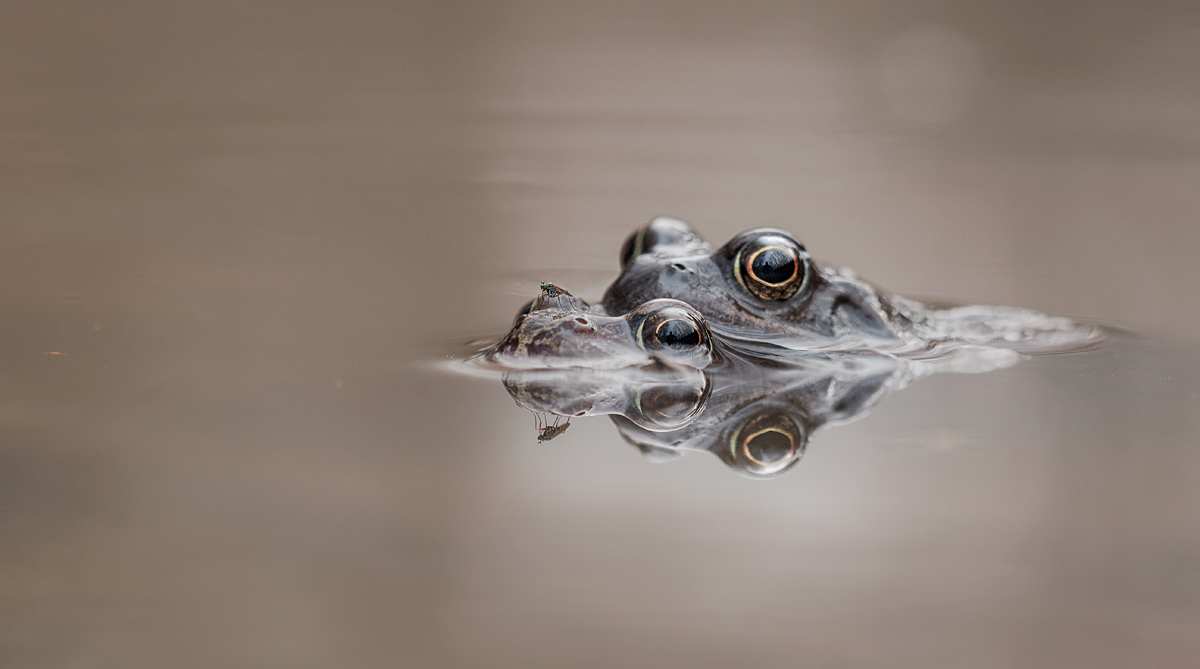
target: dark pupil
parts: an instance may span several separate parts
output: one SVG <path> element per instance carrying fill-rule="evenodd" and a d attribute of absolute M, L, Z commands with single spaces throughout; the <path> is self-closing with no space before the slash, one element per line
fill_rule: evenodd
<path fill-rule="evenodd" d="M 692 348 L 700 344 L 700 335 L 698 331 L 692 324 L 680 319 L 674 319 L 663 322 L 656 330 L 656 335 L 660 343 L 668 347 L 681 350 Z"/>
<path fill-rule="evenodd" d="M 772 464 L 783 460 L 790 455 L 792 448 L 792 443 L 788 436 L 772 429 L 753 436 L 745 446 L 747 454 L 761 463 Z"/>
<path fill-rule="evenodd" d="M 796 259 L 790 254 L 781 249 L 775 248 L 768 248 L 755 256 L 752 265 L 752 274 L 762 282 L 770 284 L 780 284 L 790 279 L 796 272 Z"/>

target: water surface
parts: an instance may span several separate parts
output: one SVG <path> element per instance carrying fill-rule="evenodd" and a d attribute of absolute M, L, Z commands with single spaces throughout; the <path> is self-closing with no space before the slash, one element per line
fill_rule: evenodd
<path fill-rule="evenodd" d="M 234 3 L 189 7 L 61 2 L 8 8 L 0 28 L 0 649 L 4 665 L 28 667 L 292 666 L 476 666 L 1187 667 L 1200 652 L 1200 350 L 1197 346 L 1200 143 L 1195 10 L 1186 5 L 1095 9 L 1090 3 L 898 7 L 888 3 L 721 7 L 658 3 L 595 9 L 516 3 L 309 6 Z M 461 341 L 502 332 L 541 280 L 559 281 L 593 299 L 616 272 L 618 244 L 631 229 L 659 213 L 686 217 L 714 241 L 762 224 L 794 231 L 813 253 L 904 295 L 1026 307 L 1052 314 L 1129 326 L 1137 333 L 1085 354 L 1039 357 L 991 374 L 933 376 L 887 398 L 866 418 L 815 436 L 799 466 L 770 482 L 744 479 L 703 453 L 655 466 L 622 441 L 605 418 L 578 420 L 563 437 L 537 445 L 531 418 L 495 383 L 428 371 Z"/>

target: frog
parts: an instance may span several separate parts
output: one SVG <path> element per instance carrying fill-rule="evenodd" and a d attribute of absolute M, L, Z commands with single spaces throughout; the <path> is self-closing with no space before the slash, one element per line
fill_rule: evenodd
<path fill-rule="evenodd" d="M 640 417 L 641 389 L 672 388 L 676 394 L 691 392 L 694 397 L 704 396 L 705 382 L 701 370 L 724 358 L 703 317 L 686 303 L 668 299 L 651 300 L 619 316 L 607 315 L 559 286 L 543 283 L 542 292 L 519 311 L 509 332 L 467 361 L 478 367 L 501 372 L 503 383 L 518 404 L 534 412 L 539 444 L 563 435 L 571 418 L 587 415 L 627 413 Z M 693 410 L 674 414 L 678 426 L 704 404 L 692 402 Z M 661 406 L 654 419 L 667 422 L 671 410 Z"/>
<path fill-rule="evenodd" d="M 665 461 L 695 450 L 714 452 L 727 466 L 751 478 L 769 478 L 787 471 L 800 459 L 814 430 L 864 416 L 882 397 L 922 376 L 940 372 L 979 373 L 1012 366 L 1027 353 L 1084 349 L 1101 338 L 1099 329 L 1019 308 L 979 306 L 945 307 L 924 304 L 877 288 L 851 271 L 816 262 L 794 236 L 778 228 L 757 228 L 741 233 L 716 249 L 683 220 L 659 217 L 629 235 L 620 251 L 621 272 L 594 305 L 556 284 L 541 283 L 541 292 L 520 309 L 509 332 L 471 360 L 499 371 L 508 394 L 540 420 L 539 443 L 560 437 L 573 417 L 609 415 L 623 438 L 652 460 Z"/>
<path fill-rule="evenodd" d="M 652 299 L 616 316 L 556 286 L 546 287 L 519 312 L 509 332 L 473 358 L 476 363 L 501 372 L 503 386 L 516 403 L 535 414 L 540 444 L 560 437 L 573 418 L 608 415 L 622 437 L 655 463 L 670 460 L 688 451 L 709 451 L 738 473 L 751 478 L 772 478 L 791 468 L 803 455 L 810 435 L 822 427 L 860 418 L 887 394 L 922 376 L 942 372 L 982 372 L 1015 364 L 1021 357 L 1011 350 L 982 347 L 962 347 L 918 359 L 872 350 L 797 350 L 774 347 L 753 348 L 729 342 L 710 327 L 705 316 L 689 304 L 669 298 Z"/>
<path fill-rule="evenodd" d="M 543 284 L 542 292 L 519 311 L 509 332 L 493 345 L 477 354 L 474 359 L 499 369 L 611 369 L 667 367 L 705 368 L 718 357 L 718 342 L 714 339 L 703 315 L 686 303 L 666 298 L 649 300 L 619 315 L 610 315 L 558 286 Z"/>
<path fill-rule="evenodd" d="M 743 231 L 718 248 L 705 241 L 690 223 L 677 218 L 657 217 L 628 235 L 619 253 L 620 273 L 608 287 L 600 301 L 603 311 L 620 314 L 654 298 L 685 301 L 707 319 L 710 327 L 721 338 L 746 342 L 768 342 L 791 348 L 873 349 L 924 354 L 950 344 L 1001 346 L 1029 352 L 1078 348 L 1097 342 L 1101 337 L 1099 329 L 1021 308 L 982 306 L 938 307 L 887 292 L 862 279 L 853 271 L 814 260 L 797 237 L 782 229 L 763 227 Z"/>

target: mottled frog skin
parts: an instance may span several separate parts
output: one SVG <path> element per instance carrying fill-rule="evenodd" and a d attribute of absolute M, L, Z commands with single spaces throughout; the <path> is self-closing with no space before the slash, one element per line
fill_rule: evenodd
<path fill-rule="evenodd" d="M 519 312 L 512 328 L 497 344 L 479 354 L 482 359 L 506 369 L 571 368 L 606 369 L 637 368 L 669 364 L 701 369 L 712 363 L 718 347 L 702 315 L 686 303 L 668 299 L 649 300 L 620 315 L 607 315 L 561 288 L 551 285 Z"/>
<path fill-rule="evenodd" d="M 519 312 L 509 333 L 470 361 L 501 374 L 505 388 L 518 404 L 539 415 L 539 442 L 561 436 L 572 417 L 610 415 L 622 437 L 654 461 L 665 461 L 688 451 L 710 451 L 738 473 L 759 479 L 778 475 L 798 462 L 815 430 L 864 416 L 879 400 L 918 377 L 939 372 L 977 373 L 1014 365 L 1025 351 L 1073 350 L 1099 340 L 1099 330 L 1023 309 L 981 306 L 935 309 L 879 290 L 845 270 L 836 270 L 812 260 L 801 243 L 785 231 L 763 227 L 740 234 L 714 250 L 686 222 L 659 217 L 629 236 L 621 253 L 622 272 L 595 306 L 550 283 Z"/>
<path fill-rule="evenodd" d="M 1053 318 L 1025 309 L 977 306 L 938 310 L 879 289 L 857 277 L 852 271 L 835 268 L 813 260 L 800 242 L 788 232 L 772 228 L 758 228 L 741 233 L 715 250 L 685 221 L 660 216 L 632 233 L 626 240 L 620 253 L 621 273 L 603 295 L 602 306 L 607 313 L 622 314 L 651 299 L 669 298 L 686 302 L 705 317 L 716 336 L 730 339 L 767 341 L 794 348 L 875 348 L 891 351 L 920 351 L 944 342 L 995 345 L 1030 351 L 1077 347 L 1095 340 L 1100 335 L 1095 328 L 1081 327 L 1067 319 Z"/>
<path fill-rule="evenodd" d="M 501 340 L 476 356 L 475 361 L 502 372 L 503 386 L 518 404 L 538 415 L 571 418 L 608 414 L 623 438 L 656 463 L 669 460 L 688 451 L 710 451 L 738 473 L 754 478 L 774 477 L 798 462 L 815 430 L 862 416 L 887 394 L 921 376 L 939 372 L 978 372 L 1014 364 L 1020 356 L 1012 350 L 961 346 L 931 358 L 915 359 L 874 351 L 807 351 L 770 346 L 757 348 L 731 344 L 710 329 L 704 316 L 687 304 L 671 299 L 652 299 L 619 316 L 602 313 L 559 287 L 547 288 L 518 315 L 512 329 Z"/>

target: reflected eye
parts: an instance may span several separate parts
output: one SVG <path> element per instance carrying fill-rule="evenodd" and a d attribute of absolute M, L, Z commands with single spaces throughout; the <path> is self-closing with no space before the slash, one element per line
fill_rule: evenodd
<path fill-rule="evenodd" d="M 767 428 L 743 437 L 741 444 L 742 455 L 756 464 L 762 466 L 772 466 L 789 458 L 795 451 L 795 438 L 786 431 L 775 428 Z"/>
<path fill-rule="evenodd" d="M 644 415 L 667 422 L 677 421 L 681 417 L 693 412 L 701 399 L 701 389 L 685 386 L 660 385 L 662 386 L 653 386 L 638 393 L 637 398 L 637 408 Z"/>
<path fill-rule="evenodd" d="M 633 398 L 636 411 L 635 422 L 652 431 L 660 431 L 677 429 L 691 423 L 707 404 L 710 387 L 706 376 L 702 385 L 688 381 L 671 384 L 654 385 L 636 389 Z"/>
<path fill-rule="evenodd" d="M 802 246 L 784 236 L 771 234 L 762 236 L 748 242 L 739 250 L 735 260 L 734 271 L 738 280 L 747 290 L 760 299 L 772 301 L 786 300 L 794 295 L 805 283 L 808 273 L 807 257 Z"/>
<path fill-rule="evenodd" d="M 746 473 L 761 476 L 780 473 L 798 460 L 804 449 L 805 439 L 803 431 L 791 417 L 782 413 L 770 413 L 759 415 L 746 422 L 730 436 L 729 454 L 734 466 Z"/>

